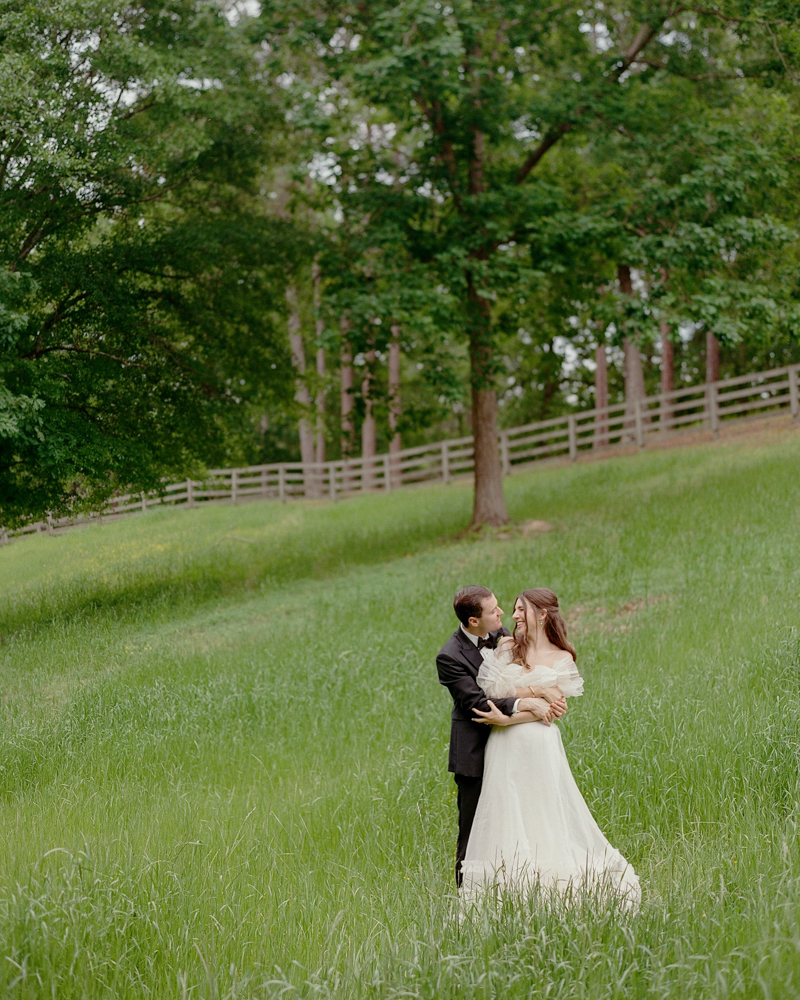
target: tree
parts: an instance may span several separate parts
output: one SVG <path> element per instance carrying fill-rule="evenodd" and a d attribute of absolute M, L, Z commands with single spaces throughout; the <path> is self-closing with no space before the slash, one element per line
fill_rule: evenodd
<path fill-rule="evenodd" d="M 775 136 L 787 123 L 785 106 L 773 99 L 766 104 L 746 86 L 724 109 L 699 109 L 669 127 L 663 135 L 630 144 L 622 157 L 628 166 L 628 190 L 616 208 L 622 252 L 640 269 L 647 293 L 637 304 L 632 302 L 630 280 L 619 282 L 628 299 L 616 322 L 630 343 L 638 326 L 646 343 L 662 340 L 662 392 L 673 386 L 673 353 L 670 331 L 679 327 L 704 331 L 707 382 L 720 377 L 720 344 L 755 343 L 773 334 L 795 330 L 798 317 L 798 273 L 794 261 L 797 233 L 797 205 L 790 209 L 794 187 L 790 181 L 791 157 L 783 156 Z M 761 104 L 761 115 L 751 114 Z"/>
<path fill-rule="evenodd" d="M 266 382 L 271 371 L 289 373 L 284 333 L 270 331 L 269 307 L 282 298 L 282 266 L 296 241 L 289 227 L 253 214 L 249 198 L 279 121 L 272 92 L 257 82 L 253 49 L 215 3 L 174 0 L 128 4 L 61 0 L 43 6 L 12 0 L 0 11 L 0 302 L 0 520 L 4 522 L 95 507 L 116 490 L 158 488 L 163 479 L 225 457 L 231 430 L 244 419 L 241 401 L 249 392 L 291 393 L 291 380 Z"/>
<path fill-rule="evenodd" d="M 552 148 L 601 132 L 616 134 L 640 123 L 643 97 L 682 74 L 685 88 L 718 101 L 734 71 L 765 73 L 764 56 L 775 50 L 765 25 L 752 16 L 745 28 L 740 12 L 694 11 L 664 3 L 611 4 L 587 14 L 570 4 L 555 8 L 508 0 L 490 3 L 369 0 L 357 3 L 281 5 L 282 27 L 317 56 L 318 91 L 307 91 L 314 102 L 323 87 L 356 94 L 365 110 L 362 126 L 393 137 L 379 149 L 365 143 L 357 157 L 334 143 L 330 150 L 351 163 L 349 193 L 374 217 L 385 212 L 404 219 L 409 248 L 416 258 L 433 266 L 458 302 L 469 348 L 476 478 L 473 524 L 501 524 L 507 519 L 497 444 L 496 380 L 499 368 L 494 303 L 517 280 L 520 256 L 504 254 L 504 248 L 528 243 L 530 225 L 553 208 L 552 186 L 532 181 Z M 744 46 L 761 58 L 758 67 L 737 65 Z M 277 10 L 266 8 L 266 18 L 279 17 Z M 765 70 L 775 76 L 774 58 Z M 706 83 L 710 65 L 713 84 Z"/>
<path fill-rule="evenodd" d="M 559 211 L 536 219 L 529 236 L 533 266 L 547 276 L 526 307 L 531 313 L 521 322 L 536 342 L 537 318 L 561 339 L 570 338 L 571 370 L 579 372 L 582 362 L 595 368 L 597 405 L 603 405 L 605 341 L 624 348 L 628 402 L 658 387 L 649 360 L 642 372 L 640 350 L 649 356 L 661 340 L 662 392 L 673 388 L 673 337 L 700 328 L 712 349 L 722 342 L 732 363 L 737 343 L 749 359 L 726 369 L 732 374 L 795 360 L 798 298 L 796 170 L 790 138 L 797 126 L 791 103 L 773 89 L 765 92 L 743 78 L 717 96 L 716 104 L 693 93 L 693 86 L 677 76 L 639 93 L 640 110 L 629 106 L 624 127 L 613 133 L 595 130 L 579 148 L 564 146 L 553 153 L 561 178 Z M 699 343 L 681 347 L 681 381 L 691 378 Z M 572 375 L 561 379 L 563 388 L 586 400 L 586 383 Z M 527 393 L 514 405 L 518 422 L 534 418 Z M 633 295 L 632 266 L 638 271 L 641 294 Z M 531 377 L 520 364 L 518 382 Z M 768 343 L 773 350 L 758 363 Z"/>

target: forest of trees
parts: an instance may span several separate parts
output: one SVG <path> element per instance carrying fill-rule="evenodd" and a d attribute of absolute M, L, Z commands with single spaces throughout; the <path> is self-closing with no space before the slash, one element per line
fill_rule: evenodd
<path fill-rule="evenodd" d="M 350 2 L 171 0 L 55 0 L 39 4 L 6 0 L 0 14 L 0 524 L 94 508 L 117 490 L 147 490 L 215 465 L 367 455 L 448 436 L 475 434 L 477 525 L 505 520 L 496 429 L 800 359 L 800 142 L 800 9 L 787 0 L 733 0 L 707 6 L 650 0 L 537 0 Z"/>

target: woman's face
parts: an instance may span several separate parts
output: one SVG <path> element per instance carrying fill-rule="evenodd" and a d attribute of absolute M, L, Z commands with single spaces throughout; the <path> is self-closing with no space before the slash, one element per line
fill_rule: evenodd
<path fill-rule="evenodd" d="M 529 634 L 530 636 L 535 637 L 537 630 L 537 624 L 543 625 L 542 613 L 534 606 L 528 604 L 520 597 L 515 604 L 512 616 L 517 626 L 517 632 L 520 637 L 524 637 Z"/>
<path fill-rule="evenodd" d="M 529 629 L 529 619 L 532 609 L 528 609 L 524 601 L 520 598 L 515 603 L 512 616 L 517 626 L 517 631 L 520 636 L 525 636 Z M 531 617 L 530 625 L 535 628 L 534 621 Z"/>

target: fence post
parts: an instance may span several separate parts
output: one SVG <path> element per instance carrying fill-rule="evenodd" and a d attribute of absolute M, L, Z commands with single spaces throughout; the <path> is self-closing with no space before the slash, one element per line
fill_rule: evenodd
<path fill-rule="evenodd" d="M 800 419 L 800 394 L 798 390 L 798 366 L 792 366 L 789 370 L 790 411 L 795 425 Z"/>
<path fill-rule="evenodd" d="M 373 483 L 374 467 L 372 458 L 362 456 L 360 464 L 361 474 L 359 488 L 360 492 L 370 491 L 373 487 Z"/>
<path fill-rule="evenodd" d="M 593 449 L 607 447 L 610 443 L 608 435 L 610 414 L 608 407 L 599 407 L 595 409 L 592 421 L 592 445 Z"/>
<path fill-rule="evenodd" d="M 707 396 L 709 408 L 710 426 L 715 440 L 719 437 L 719 423 L 718 400 L 718 387 L 716 383 L 711 383 L 708 387 L 708 391 Z"/>
<path fill-rule="evenodd" d="M 384 478 L 385 482 L 384 487 L 387 492 L 391 490 L 391 475 L 390 454 L 386 453 L 383 458 L 384 472 Z"/>
<path fill-rule="evenodd" d="M 442 479 L 445 484 L 449 484 L 450 480 L 449 447 L 448 441 L 444 440 L 441 444 L 441 459 Z"/>
<path fill-rule="evenodd" d="M 575 414 L 569 414 L 568 419 L 569 447 L 569 452 L 570 460 L 574 463 L 577 459 L 577 442 L 576 419 Z"/>
<path fill-rule="evenodd" d="M 511 469 L 510 461 L 508 436 L 507 432 L 504 431 L 500 433 L 500 439 L 502 466 L 502 474 L 506 476 L 510 475 Z"/>
<path fill-rule="evenodd" d="M 195 502 L 194 497 L 194 483 L 191 479 L 187 479 L 186 483 L 187 487 L 187 506 L 193 507 Z"/>
<path fill-rule="evenodd" d="M 278 493 L 280 502 L 285 502 L 286 500 L 285 465 L 281 464 L 278 471 Z"/>
<path fill-rule="evenodd" d="M 268 496 L 268 472 L 266 466 L 262 466 L 260 474 L 260 481 L 261 487 L 260 491 L 263 496 Z"/>
<path fill-rule="evenodd" d="M 639 448 L 644 448 L 645 446 L 644 432 L 642 412 L 642 400 L 637 398 L 634 405 L 636 443 Z"/>
<path fill-rule="evenodd" d="M 239 476 L 239 469 L 233 469 L 231 473 L 231 499 L 233 504 L 237 503 L 238 496 Z"/>
<path fill-rule="evenodd" d="M 330 496 L 333 501 L 336 501 L 336 481 L 335 462 L 329 462 L 329 490 Z"/>
<path fill-rule="evenodd" d="M 146 512 L 147 506 L 146 494 L 143 492 L 140 494 L 141 498 L 141 508 L 143 512 Z"/>

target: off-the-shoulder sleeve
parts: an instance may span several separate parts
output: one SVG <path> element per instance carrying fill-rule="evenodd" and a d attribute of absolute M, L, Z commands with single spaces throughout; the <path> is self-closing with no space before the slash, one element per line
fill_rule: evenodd
<path fill-rule="evenodd" d="M 583 694 L 584 682 L 580 674 L 574 661 L 571 656 L 565 656 L 554 663 L 553 668 L 558 676 L 558 686 L 565 697 L 576 697 Z"/>
<path fill-rule="evenodd" d="M 502 650 L 490 650 L 484 653 L 484 658 L 477 677 L 478 684 L 484 691 L 489 698 L 514 697 L 517 682 L 521 671 L 519 665 L 513 662 L 510 651 Z"/>

